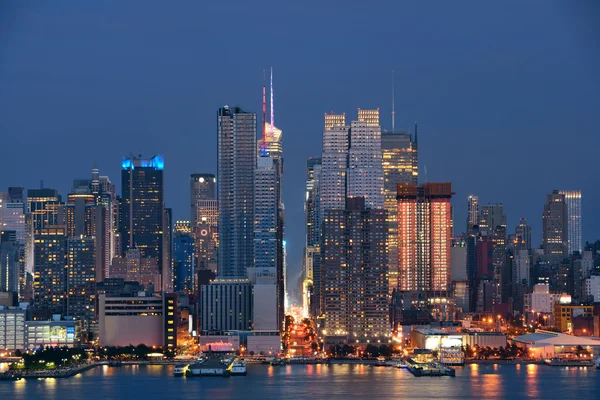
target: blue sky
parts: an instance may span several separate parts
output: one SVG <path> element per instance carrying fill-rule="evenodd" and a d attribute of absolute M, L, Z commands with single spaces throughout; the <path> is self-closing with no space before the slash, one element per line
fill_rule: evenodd
<path fill-rule="evenodd" d="M 93 162 L 120 187 L 120 158 L 125 153 L 163 153 L 166 165 L 166 200 L 177 218 L 188 218 L 189 173 L 216 172 L 216 111 L 224 103 L 260 113 L 260 89 L 264 68 L 274 67 L 276 125 L 284 131 L 286 227 L 291 277 L 299 272 L 304 238 L 303 197 L 306 158 L 320 154 L 323 112 L 331 110 L 356 118 L 356 108 L 380 108 L 384 128 L 391 126 L 391 70 L 396 69 L 396 127 L 408 127 L 419 121 L 421 172 L 426 165 L 428 181 L 452 181 L 456 195 L 453 201 L 457 229 L 464 229 L 467 194 L 479 194 L 481 203 L 504 202 L 511 232 L 521 216 L 533 224 L 535 242 L 539 242 L 544 195 L 555 188 L 583 190 L 584 240 L 598 239 L 600 188 L 597 183 L 600 105 L 600 8 L 596 2 L 539 0 L 490 2 L 472 1 L 316 1 L 288 2 L 259 0 L 218 2 L 190 1 L 52 1 L 1 1 L 0 7 L 0 191 L 12 184 L 38 188 L 40 180 L 66 194 L 73 178 L 89 177 Z"/>

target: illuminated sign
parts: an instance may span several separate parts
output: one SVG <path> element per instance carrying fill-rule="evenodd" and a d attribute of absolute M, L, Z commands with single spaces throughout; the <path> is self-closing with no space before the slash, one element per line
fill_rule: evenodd
<path fill-rule="evenodd" d="M 66 336 L 67 340 L 71 340 L 75 339 L 75 328 L 73 327 L 67 327 L 66 332 Z"/>
<path fill-rule="evenodd" d="M 232 343 L 228 342 L 218 341 L 219 342 L 214 342 L 206 343 L 201 347 L 203 347 L 203 351 L 212 351 L 221 352 L 234 351 L 234 348 Z"/>

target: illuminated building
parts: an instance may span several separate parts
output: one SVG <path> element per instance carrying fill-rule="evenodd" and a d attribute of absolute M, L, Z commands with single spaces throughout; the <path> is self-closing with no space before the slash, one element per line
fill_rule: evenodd
<path fill-rule="evenodd" d="M 229 331 L 233 330 L 244 331 L 252 330 L 252 284 L 246 279 L 222 279 L 218 278 L 207 285 L 201 286 L 201 329 L 203 333 L 213 331 Z"/>
<path fill-rule="evenodd" d="M 20 293 L 19 277 L 19 271 L 20 267 L 19 258 L 19 248 L 20 246 L 16 238 L 16 231 L 2 230 L 0 233 L 0 292 L 11 292 Z"/>
<path fill-rule="evenodd" d="M 28 212 L 32 214 L 32 225 L 34 231 L 43 229 L 47 226 L 52 226 L 62 224 L 64 223 L 64 219 L 63 210 L 61 206 L 61 198 L 57 191 L 53 189 L 28 189 L 27 200 Z"/>
<path fill-rule="evenodd" d="M 24 198 L 23 187 L 9 187 L 4 200 L 0 196 L 0 230 L 9 231 L 15 231 L 16 235 L 16 241 L 21 244 L 25 244 L 25 227 Z"/>
<path fill-rule="evenodd" d="M 8 308 L 4 307 L 0 307 L 0 349 L 9 351 L 22 350 L 26 348 L 25 324 L 27 317 L 27 312 L 26 308 L 20 308 L 12 307 Z"/>
<path fill-rule="evenodd" d="M 525 249 L 531 250 L 532 246 L 531 245 L 531 226 L 527 224 L 526 218 L 520 218 L 519 224 L 516 228 L 516 238 L 515 238 L 517 242 L 522 244 Z"/>
<path fill-rule="evenodd" d="M 164 231 L 170 227 L 164 225 L 165 221 L 164 200 L 164 160 L 159 154 L 148 160 L 132 155 L 128 157 L 124 157 L 122 161 L 122 195 L 120 211 L 120 220 L 121 256 L 125 256 L 128 250 L 135 248 L 139 250 L 142 258 L 150 257 L 155 259 L 162 276 L 162 286 L 169 287 L 170 263 L 164 263 L 164 252 L 169 250 L 164 247 Z"/>
<path fill-rule="evenodd" d="M 397 183 L 411 182 L 416 184 L 418 179 L 418 158 L 417 149 L 416 126 L 415 129 L 415 138 L 413 142 L 410 133 L 382 132 L 381 139 L 383 174 L 384 172 L 384 205 L 387 212 L 388 222 L 388 245 L 389 273 L 390 291 L 398 286 L 398 259 L 397 216 L 398 214 L 396 197 L 397 193 Z"/>
<path fill-rule="evenodd" d="M 543 219 L 543 247 L 545 256 L 552 266 L 558 266 L 568 255 L 568 210 L 566 202 L 565 195 L 556 190 L 553 193 L 546 196 L 546 202 L 544 206 Z"/>
<path fill-rule="evenodd" d="M 192 221 L 184 220 L 176 220 L 174 226 L 174 234 L 185 234 L 189 235 L 192 233 L 191 222 Z"/>
<path fill-rule="evenodd" d="M 254 173 L 256 161 L 256 113 L 243 112 L 240 108 L 226 106 L 219 109 L 217 117 L 218 149 L 219 237 L 218 260 L 218 271 L 219 277 L 246 277 L 246 268 L 253 266 L 254 194 Z"/>
<path fill-rule="evenodd" d="M 480 207 L 479 224 L 479 231 L 488 233 L 486 234 L 491 236 L 493 232 L 498 230 L 502 228 L 506 229 L 506 215 L 504 214 L 503 205 L 499 203 L 494 204 L 485 204 Z"/>
<path fill-rule="evenodd" d="M 450 183 L 426 183 L 418 186 L 414 183 L 398 183 L 397 188 L 398 214 L 398 243 L 399 289 L 403 291 L 449 291 L 451 259 L 451 222 L 450 201 L 452 194 Z"/>
<path fill-rule="evenodd" d="M 66 300 L 66 315 L 70 316 L 83 321 L 86 329 L 89 329 L 89 323 L 93 320 L 95 315 L 96 283 L 95 237 L 89 237 L 73 238 L 67 239 L 66 244 L 67 251 L 66 256 L 66 291 L 67 295 Z"/>
<path fill-rule="evenodd" d="M 177 297 L 174 293 L 150 296 L 141 291 L 142 295 L 134 296 L 123 296 L 111 297 L 101 292 L 98 297 L 99 333 L 99 346 L 123 346 L 143 344 L 150 346 L 163 347 L 170 350 L 175 349 L 177 344 L 177 326 L 178 314 Z"/>
<path fill-rule="evenodd" d="M 177 292 L 181 292 L 189 294 L 193 294 L 195 290 L 196 279 L 195 256 L 195 252 L 194 239 L 192 235 L 176 228 L 172 246 L 173 248 L 172 252 L 174 265 L 173 269 L 174 273 L 174 290 Z"/>
<path fill-rule="evenodd" d="M 387 227 L 385 210 L 366 209 L 364 198 L 348 198 L 345 209 L 337 210 L 326 210 L 323 225 L 323 234 L 322 265 L 324 273 L 323 286 L 324 309 L 326 334 L 328 342 L 339 340 L 364 344 L 368 341 L 379 340 L 388 341 L 390 335 L 388 293 L 387 256 L 386 245 Z"/>
<path fill-rule="evenodd" d="M 564 190 L 558 192 L 563 195 L 564 195 L 567 208 L 568 231 L 567 235 L 568 241 L 568 254 L 572 254 L 576 251 L 581 254 L 583 250 L 582 239 L 582 195 L 580 190 Z"/>
<path fill-rule="evenodd" d="M 199 223 L 198 206 L 199 201 L 206 200 L 215 200 L 215 193 L 216 179 L 215 174 L 201 173 L 190 174 L 190 208 L 191 206 L 190 215 L 192 228 L 196 227 Z"/>
<path fill-rule="evenodd" d="M 194 234 L 196 242 L 195 247 L 199 270 L 209 269 L 217 273 L 218 234 L 218 223 L 219 219 L 218 200 L 200 200 L 198 203 L 198 223 Z"/>
<path fill-rule="evenodd" d="M 478 197 L 473 195 L 468 195 L 468 203 L 467 226 L 467 233 L 470 234 L 473 232 L 473 227 L 479 225 L 479 214 Z"/>
<path fill-rule="evenodd" d="M 594 306 L 590 305 L 575 305 L 558 303 L 554 304 L 553 317 L 554 327 L 560 331 L 558 332 L 573 332 L 573 319 L 578 316 L 582 316 L 588 318 L 593 318 Z"/>
<path fill-rule="evenodd" d="M 117 257 L 113 259 L 110 269 L 110 278 L 122 278 L 124 281 L 137 282 L 143 285 L 147 289 L 151 285 L 155 288 L 160 288 L 160 273 L 158 267 L 157 260 L 152 257 L 142 257 L 139 249 L 128 249 L 125 257 Z"/>
<path fill-rule="evenodd" d="M 320 214 L 322 219 L 324 210 L 333 209 L 343 209 L 345 205 L 346 193 L 346 183 L 347 163 L 349 140 L 349 129 L 345 124 L 345 114 L 336 115 L 332 113 L 325 114 L 325 130 L 323 131 L 322 154 L 322 169 L 320 191 Z"/>
<path fill-rule="evenodd" d="M 305 252 L 303 260 L 303 307 L 305 315 L 319 315 L 321 306 L 320 302 L 321 296 L 321 270 L 320 266 L 321 262 L 320 250 L 321 230 L 320 203 L 320 196 L 321 158 L 311 158 L 307 160 L 306 190 L 304 210 L 305 208 L 305 225 L 306 229 L 305 246 Z"/>
<path fill-rule="evenodd" d="M 52 314 L 62 314 L 65 312 L 66 288 L 65 260 L 66 254 L 66 230 L 64 226 L 47 226 L 41 229 L 36 230 L 34 237 L 34 316 L 37 319 L 46 319 L 50 318 Z"/>
<path fill-rule="evenodd" d="M 254 240 L 254 265 L 247 269 L 248 277 L 254 286 L 254 323 L 262 321 L 265 326 L 256 329 L 278 330 L 279 310 L 283 305 L 278 295 L 278 270 L 277 265 L 278 245 L 277 234 L 278 196 L 276 188 L 277 182 L 277 173 L 272 156 L 262 155 L 257 160 L 257 167 L 255 171 L 255 183 Z"/>

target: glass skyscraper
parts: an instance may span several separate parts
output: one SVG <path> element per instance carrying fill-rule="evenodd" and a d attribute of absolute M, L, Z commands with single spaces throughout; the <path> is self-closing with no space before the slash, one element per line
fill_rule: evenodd
<path fill-rule="evenodd" d="M 568 224 L 568 253 L 571 254 L 576 251 L 582 254 L 583 249 L 582 236 L 582 195 L 580 190 L 565 190 L 558 193 L 565 195 L 565 201 L 567 206 Z"/>
<path fill-rule="evenodd" d="M 256 114 L 244 111 L 237 107 L 224 106 L 218 110 L 217 120 L 218 138 L 218 170 L 219 228 L 218 273 L 220 277 L 246 277 L 247 268 L 252 267 L 254 255 L 253 248 L 254 220 L 254 178 L 256 159 Z"/>

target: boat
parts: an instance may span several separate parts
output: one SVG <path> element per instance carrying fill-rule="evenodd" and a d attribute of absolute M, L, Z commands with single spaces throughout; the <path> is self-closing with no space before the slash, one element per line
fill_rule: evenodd
<path fill-rule="evenodd" d="M 401 361 L 396 364 L 396 368 L 400 369 L 404 369 L 408 368 L 408 364 L 407 364 L 404 362 Z"/>
<path fill-rule="evenodd" d="M 272 366 L 276 366 L 285 365 L 285 361 L 279 358 L 276 358 L 272 360 L 270 364 Z"/>
<path fill-rule="evenodd" d="M 217 360 L 212 359 L 202 362 L 197 362 L 188 366 L 185 373 L 185 377 L 208 376 L 219 376 L 228 377 L 231 375 L 231 371 L 225 366 Z"/>
<path fill-rule="evenodd" d="M 237 360 L 234 360 L 230 367 L 230 371 L 232 376 L 238 376 L 243 375 L 243 376 L 247 375 L 247 370 L 245 361 L 239 359 L 235 359 Z"/>
<path fill-rule="evenodd" d="M 179 377 L 181 377 L 185 375 L 188 365 L 189 364 L 176 364 L 174 368 L 174 376 Z"/>

